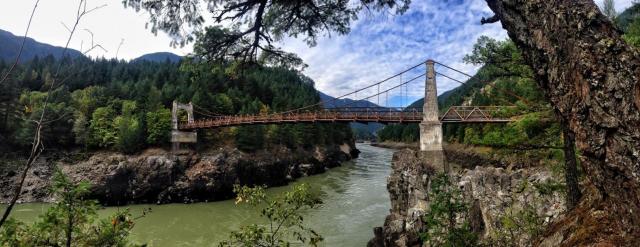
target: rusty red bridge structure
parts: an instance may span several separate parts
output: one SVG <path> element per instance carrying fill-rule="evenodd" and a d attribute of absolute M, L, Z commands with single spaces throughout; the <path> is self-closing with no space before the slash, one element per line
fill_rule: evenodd
<path fill-rule="evenodd" d="M 471 123 L 487 124 L 492 123 L 507 123 L 513 120 L 508 117 L 504 117 L 507 109 L 515 106 L 452 106 L 441 114 L 438 108 L 436 81 L 436 75 L 465 85 L 465 82 L 434 70 L 436 64 L 444 68 L 474 79 L 474 77 L 446 65 L 430 60 L 421 63 L 385 79 L 336 98 L 329 102 L 321 102 L 281 112 L 247 115 L 222 115 L 209 112 L 191 104 L 181 104 L 174 101 L 172 115 L 172 140 L 173 144 L 196 142 L 197 138 L 196 130 L 203 129 L 211 129 L 235 126 L 265 124 L 320 123 L 346 123 L 350 122 L 369 123 L 396 124 L 418 123 L 420 127 L 420 146 L 422 151 L 442 151 L 442 124 Z M 417 80 L 426 76 L 425 84 L 424 103 L 422 107 L 389 107 L 389 94 L 400 92 L 401 98 L 408 95 L 408 84 Z M 187 119 L 181 123 L 178 119 L 178 110 L 187 110 Z M 348 104 L 339 105 L 335 103 L 340 99 L 345 99 L 350 96 L 359 100 L 353 100 Z M 377 99 L 376 107 L 364 106 L 357 106 L 358 102 L 368 101 L 372 103 Z M 384 83 L 393 82 L 394 78 L 399 78 L 399 84 L 385 87 Z M 420 73 L 415 71 L 422 64 L 426 65 L 426 72 Z M 194 119 L 193 111 L 207 118 Z M 384 100 L 384 107 L 380 106 L 381 96 Z M 403 76 L 409 75 L 409 80 L 403 81 Z M 358 93 L 368 95 L 358 99 Z"/>
<path fill-rule="evenodd" d="M 420 123 L 423 119 L 422 108 L 387 109 L 364 107 L 350 107 L 348 108 L 336 108 L 313 111 L 281 113 L 256 115 L 245 115 L 219 116 L 203 119 L 195 120 L 191 122 L 186 121 L 179 124 L 179 130 L 186 130 L 208 129 L 233 126 L 264 124 L 305 123 L 347 123 L 352 122 L 365 123 L 377 123 L 388 124 L 397 123 L 401 124 L 406 123 Z M 504 123 L 512 121 L 510 118 L 503 118 L 499 117 L 499 112 L 507 106 L 452 106 L 439 118 L 441 123 Z"/>

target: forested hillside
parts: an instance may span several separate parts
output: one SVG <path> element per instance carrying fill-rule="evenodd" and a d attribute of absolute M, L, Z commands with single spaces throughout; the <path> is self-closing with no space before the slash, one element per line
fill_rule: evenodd
<path fill-rule="evenodd" d="M 513 117 L 516 121 L 506 124 L 445 124 L 443 129 L 446 142 L 481 145 L 497 147 L 561 147 L 561 130 L 558 124 L 554 119 L 550 107 L 533 79 L 531 70 L 524 64 L 520 53 L 511 41 L 497 41 L 483 36 L 477 41 L 472 54 L 465 56 L 465 62 L 478 65 L 485 64 L 472 79 L 468 80 L 464 85 L 443 94 L 439 98 L 439 106 L 442 114 L 451 106 L 459 105 L 482 106 L 512 106 L 500 115 Z M 418 141 L 419 135 L 418 124 L 412 125 L 395 125 L 389 126 L 380 131 L 379 136 L 382 141 L 388 140 L 410 142 Z M 420 100 L 411 105 L 418 107 L 424 102 Z"/>
<path fill-rule="evenodd" d="M 61 58 L 64 48 L 38 42 L 28 37 L 24 42 L 24 46 L 20 58 L 20 62 L 25 62 L 30 60 L 37 56 L 42 57 L 52 55 L 56 58 Z M 6 62 L 13 62 L 18 54 L 24 37 L 16 36 L 9 32 L 0 29 L 0 61 L 3 60 Z M 68 48 L 66 55 L 74 58 L 83 56 L 82 52 Z"/>
<path fill-rule="evenodd" d="M 387 109 L 369 101 L 363 100 L 354 100 L 346 98 L 337 99 L 321 92 L 319 92 L 322 101 L 325 108 L 352 107 L 363 107 L 385 109 Z M 375 135 L 378 131 L 384 127 L 384 125 L 379 123 L 369 123 L 365 124 L 361 123 L 351 123 L 350 125 L 355 138 L 358 140 L 375 140 L 376 136 Z"/>
<path fill-rule="evenodd" d="M 131 60 L 131 62 L 139 62 L 143 61 L 154 62 L 164 62 L 168 61 L 176 63 L 182 60 L 182 57 L 173 53 L 167 52 L 154 52 L 156 53 L 152 53 L 146 54 Z"/>
<path fill-rule="evenodd" d="M 0 86 L 0 145 L 1 150 L 23 150 L 29 146 L 33 133 L 34 121 L 39 117 L 47 91 L 53 84 L 53 91 L 45 120 L 48 124 L 43 131 L 44 141 L 47 149 L 62 149 L 81 148 L 86 150 L 113 149 L 129 153 L 138 151 L 150 146 L 162 146 L 167 144 L 170 130 L 170 108 L 172 101 L 193 102 L 198 112 L 196 118 L 219 114 L 247 114 L 276 112 L 314 103 L 320 100 L 312 80 L 293 70 L 256 65 L 249 67 L 237 68 L 232 64 L 193 63 L 189 61 L 162 63 L 142 61 L 131 63 L 115 60 L 79 58 L 59 60 L 51 56 L 36 58 L 18 66 L 12 73 L 12 77 Z M 281 143 L 289 147 L 308 147 L 315 144 L 342 142 L 351 138 L 351 132 L 347 125 L 300 125 L 237 127 L 201 132 L 199 140 L 201 144 L 214 145 L 236 145 L 244 150 L 250 151 Z M 10 65 L 0 60 L 0 71 L 3 75 Z M 59 63 L 62 63 L 59 76 L 54 80 Z"/>
<path fill-rule="evenodd" d="M 533 78 L 531 69 L 525 65 L 520 52 L 511 41 L 497 41 L 483 36 L 476 43 L 473 53 L 466 56 L 465 62 L 478 65 L 485 65 L 477 73 L 474 78 L 469 80 L 463 85 L 439 96 L 438 101 L 441 114 L 453 105 L 468 105 L 483 106 L 500 105 L 515 106 L 514 110 L 505 114 L 516 116 L 517 121 L 502 125 L 446 124 L 443 129 L 446 141 L 453 143 L 459 143 L 494 146 L 499 147 L 518 147 L 522 148 L 543 147 L 561 147 L 561 128 L 554 118 L 547 100 Z M 630 44 L 640 47 L 640 5 L 636 4 L 623 12 L 616 18 L 619 28 L 625 33 L 623 37 Z M 408 125 L 390 125 L 379 131 L 378 136 L 381 141 L 417 142 L 419 137 L 419 129 L 416 123 Z M 422 98 L 408 107 L 421 107 L 423 103 Z"/>

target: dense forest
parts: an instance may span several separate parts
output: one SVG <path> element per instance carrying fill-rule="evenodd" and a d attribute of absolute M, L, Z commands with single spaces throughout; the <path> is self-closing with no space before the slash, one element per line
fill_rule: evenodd
<path fill-rule="evenodd" d="M 31 144 L 34 128 L 33 122 L 40 116 L 49 87 L 52 92 L 45 119 L 48 123 L 42 133 L 47 149 L 69 149 L 80 148 L 86 150 L 111 149 L 129 153 L 138 151 L 150 146 L 163 146 L 168 143 L 172 101 L 193 102 L 197 110 L 196 118 L 222 114 L 265 114 L 294 108 L 318 102 L 320 98 L 314 87 L 314 82 L 295 70 L 257 65 L 239 68 L 233 64 L 205 63 L 187 60 L 177 63 L 169 61 L 163 62 L 138 61 L 132 62 L 103 59 L 89 59 L 84 57 L 57 59 L 52 56 L 35 58 L 18 66 L 12 73 L 12 78 L 0 86 L 0 149 L 17 151 L 23 150 Z M 251 151 L 274 145 L 282 144 L 292 148 L 327 143 L 340 143 L 352 138 L 348 125 L 319 125 L 299 124 L 275 126 L 251 126 L 202 131 L 199 140 L 205 146 L 216 144 L 234 144 L 233 140 L 241 150 Z M 3 75 L 10 66 L 7 62 L 0 61 L 0 71 Z"/>
<path fill-rule="evenodd" d="M 551 109 L 532 77 L 532 73 L 522 60 L 521 55 L 513 43 L 509 41 L 497 41 L 487 37 L 481 37 L 474 48 L 473 53 L 466 56 L 464 61 L 474 64 L 483 64 L 490 62 L 479 70 L 475 77 L 469 80 L 462 86 L 440 96 L 439 101 L 440 110 L 444 113 L 450 106 L 459 105 L 484 106 L 512 106 L 507 110 L 498 113 L 502 115 L 513 117 L 518 120 L 507 124 L 446 124 L 443 129 L 446 141 L 453 143 L 459 143 L 494 146 L 515 146 L 520 145 L 559 146 L 561 133 L 559 126 L 553 119 Z M 395 125 L 389 126 L 380 131 L 379 138 L 383 140 L 414 142 L 418 140 L 418 125 Z M 411 105 L 418 107 L 422 104 L 421 100 Z"/>

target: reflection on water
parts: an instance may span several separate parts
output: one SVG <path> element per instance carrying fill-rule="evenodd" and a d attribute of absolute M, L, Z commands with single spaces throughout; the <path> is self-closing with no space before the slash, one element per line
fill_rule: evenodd
<path fill-rule="evenodd" d="M 291 185 L 267 189 L 268 193 L 280 193 L 287 190 L 295 183 L 308 183 L 321 197 L 323 205 L 319 208 L 306 212 L 305 223 L 325 237 L 324 246 L 365 246 L 367 241 L 373 237 L 372 228 L 382 225 L 390 207 L 389 197 L 386 188 L 386 178 L 390 174 L 391 150 L 373 147 L 368 145 L 357 145 L 362 152 L 359 158 L 340 167 L 334 168 L 323 174 L 300 179 Z M 242 225 L 261 222 L 259 215 L 255 210 L 245 205 L 235 205 L 233 200 L 216 202 L 188 204 L 148 205 L 128 205 L 134 215 L 140 215 L 144 208 L 151 208 L 152 212 L 137 221 L 131 236 L 133 240 L 155 246 L 216 246 L 219 241 L 226 239 L 230 231 L 238 229 Z M 47 204 L 25 204 L 17 206 L 12 215 L 21 220 L 31 221 L 46 209 Z M 104 216 L 122 208 L 112 208 L 101 210 L 100 214 Z"/>

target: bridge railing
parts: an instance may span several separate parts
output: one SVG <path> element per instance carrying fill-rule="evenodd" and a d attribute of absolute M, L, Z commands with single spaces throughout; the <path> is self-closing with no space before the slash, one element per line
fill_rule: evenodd
<path fill-rule="evenodd" d="M 249 124 L 274 123 L 301 122 L 419 122 L 422 118 L 422 112 L 415 109 L 409 110 L 400 108 L 396 109 L 355 107 L 348 108 L 336 108 L 317 111 L 301 111 L 271 114 L 245 115 L 224 116 L 214 117 L 206 119 L 196 120 L 192 123 L 184 122 L 180 122 L 180 129 L 186 129 L 209 128 L 215 127 Z"/>
<path fill-rule="evenodd" d="M 503 117 L 500 116 L 503 111 L 510 108 L 514 108 L 516 106 L 451 106 L 440 118 L 441 122 L 508 122 L 513 121 L 509 118 Z"/>
<path fill-rule="evenodd" d="M 191 123 L 183 122 L 180 123 L 180 129 L 186 129 L 213 128 L 217 127 L 252 124 L 269 124 L 307 122 L 369 122 L 392 123 L 418 123 L 422 121 L 422 108 L 402 108 L 392 109 L 377 107 L 350 107 L 346 108 L 335 108 L 316 111 L 298 111 L 282 113 L 267 114 L 245 115 L 223 116 L 206 119 L 196 120 Z M 512 121 L 509 119 L 496 118 L 496 114 L 504 107 L 494 106 L 483 107 L 465 106 L 450 107 L 441 118 L 441 122 L 449 123 L 462 122 L 507 122 Z"/>

